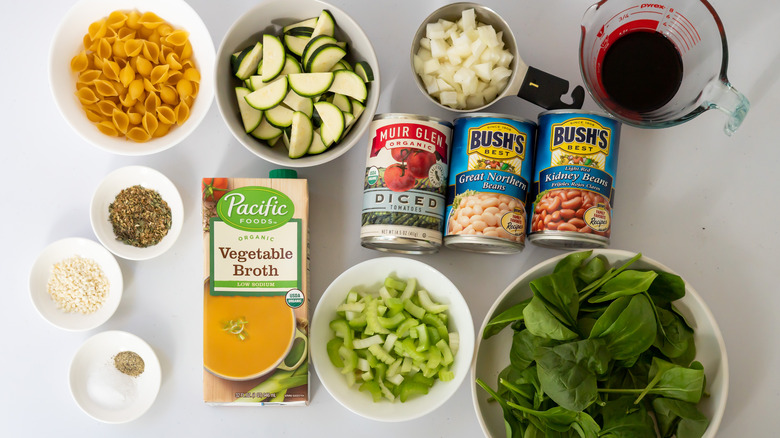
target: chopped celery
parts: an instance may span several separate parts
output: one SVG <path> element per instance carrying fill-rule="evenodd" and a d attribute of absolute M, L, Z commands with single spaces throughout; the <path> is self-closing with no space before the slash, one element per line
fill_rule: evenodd
<path fill-rule="evenodd" d="M 344 344 L 343 339 L 337 337 L 333 337 L 327 344 L 326 348 L 328 356 L 332 364 L 338 368 L 343 368 L 344 364 L 343 360 L 339 354 L 339 350 Z"/>
<path fill-rule="evenodd" d="M 407 319 L 402 313 L 397 313 L 391 317 L 384 317 L 382 316 L 378 317 L 378 321 L 381 326 L 386 329 L 394 329 L 400 325 L 404 321 Z"/>
<path fill-rule="evenodd" d="M 376 356 L 376 358 L 388 365 L 396 360 L 378 344 L 374 344 L 368 347 L 369 351 Z"/>
<path fill-rule="evenodd" d="M 437 329 L 433 327 L 427 326 L 426 327 L 428 333 L 429 341 L 431 345 L 435 345 L 440 339 L 441 341 L 441 337 Z"/>
<path fill-rule="evenodd" d="M 380 401 L 382 397 L 382 392 L 378 383 L 374 380 L 366 381 L 362 383 L 359 387 L 359 391 L 366 391 L 370 393 L 374 402 Z"/>
<path fill-rule="evenodd" d="M 396 330 L 395 334 L 400 338 L 404 338 L 408 336 L 410 329 L 419 325 L 420 321 L 414 318 L 408 318 L 403 322 L 402 322 Z"/>
<path fill-rule="evenodd" d="M 398 338 L 394 333 L 389 333 L 391 334 L 388 334 L 383 345 L 384 350 L 389 352 L 393 349 L 395 342 Z"/>
<path fill-rule="evenodd" d="M 447 366 L 454 362 L 454 357 L 452 351 L 447 343 L 442 339 L 435 344 L 442 354 L 442 365 Z"/>
<path fill-rule="evenodd" d="M 414 294 L 416 290 L 417 286 L 417 282 L 416 279 L 412 278 L 407 280 L 405 289 L 402 293 L 400 298 L 403 300 L 411 298 Z"/>
<path fill-rule="evenodd" d="M 407 286 L 407 282 L 402 281 L 391 277 L 386 277 L 384 284 L 385 288 L 392 289 L 398 291 L 404 291 Z"/>
<path fill-rule="evenodd" d="M 416 349 L 418 351 L 427 351 L 430 346 L 430 340 L 428 335 L 427 326 L 424 324 L 419 324 L 415 329 L 417 333 L 418 343 Z"/>
<path fill-rule="evenodd" d="M 358 355 L 354 350 L 350 349 L 343 345 L 337 350 L 344 364 L 344 367 L 342 367 L 342 374 L 352 374 L 357 367 L 358 359 Z"/>
<path fill-rule="evenodd" d="M 438 304 L 434 303 L 428 294 L 428 292 L 422 289 L 418 291 L 418 297 L 420 301 L 420 305 L 427 311 L 436 314 L 444 312 L 448 309 L 448 305 L 444 304 Z"/>
<path fill-rule="evenodd" d="M 446 381 L 450 381 L 454 379 L 454 372 L 447 368 L 440 368 L 438 374 L 438 376 L 439 380 Z"/>
<path fill-rule="evenodd" d="M 379 299 L 370 299 L 367 304 L 365 310 L 367 325 L 365 330 L 366 334 L 372 335 L 376 333 L 383 334 L 389 333 L 389 330 L 381 326 L 379 322 L 379 313 L 378 309 L 379 305 Z"/>
<path fill-rule="evenodd" d="M 404 381 L 400 386 L 400 393 L 399 397 L 402 402 L 406 402 L 410 397 L 418 395 L 424 395 L 428 393 L 430 387 L 423 384 L 412 381 Z"/>
<path fill-rule="evenodd" d="M 414 304 L 411 299 L 407 299 L 403 301 L 404 309 L 417 319 L 422 319 L 425 314 L 425 309 L 421 307 Z"/>
<path fill-rule="evenodd" d="M 396 374 L 392 375 L 388 375 L 387 379 L 386 380 L 391 383 L 397 386 L 402 384 L 404 380 L 403 376 L 399 374 Z"/>
<path fill-rule="evenodd" d="M 361 314 L 348 321 L 348 325 L 352 328 L 356 330 L 361 330 L 365 328 L 367 323 L 366 317 L 365 313 L 361 313 Z"/>
<path fill-rule="evenodd" d="M 374 335 L 367 338 L 359 339 L 353 339 L 353 348 L 357 349 L 361 349 L 368 348 L 374 345 L 379 344 L 383 344 L 384 341 L 380 335 Z"/>
<path fill-rule="evenodd" d="M 385 300 L 385 304 L 388 308 L 387 317 L 391 317 L 403 311 L 403 301 L 399 298 L 390 298 Z"/>
<path fill-rule="evenodd" d="M 365 303 L 353 302 L 351 303 L 344 303 L 340 304 L 337 308 L 337 312 L 362 312 L 365 308 Z"/>
<path fill-rule="evenodd" d="M 428 362 L 426 363 L 427 367 L 434 369 L 438 369 L 442 361 L 442 355 L 440 350 L 435 346 L 430 346 L 428 353 Z"/>

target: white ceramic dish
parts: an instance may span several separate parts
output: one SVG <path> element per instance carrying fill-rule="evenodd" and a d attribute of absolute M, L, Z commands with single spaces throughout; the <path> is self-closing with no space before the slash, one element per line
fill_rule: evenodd
<path fill-rule="evenodd" d="M 115 170 L 106 176 L 94 192 L 91 204 L 90 219 L 93 230 L 100 242 L 110 251 L 120 257 L 131 260 L 147 260 L 161 255 L 173 246 L 182 229 L 184 212 L 181 196 L 173 183 L 161 173 L 153 169 L 142 166 L 129 166 Z M 167 234 L 158 244 L 144 248 L 135 247 L 124 243 L 116 239 L 109 218 L 109 207 L 121 190 L 135 185 L 140 185 L 148 189 L 156 190 L 171 209 L 172 219 L 171 227 Z"/>
<path fill-rule="evenodd" d="M 124 423 L 137 419 L 149 409 L 157 397 L 161 382 L 161 369 L 159 361 L 152 348 L 144 341 L 135 335 L 121 331 L 107 331 L 95 335 L 84 342 L 73 358 L 69 370 L 69 384 L 71 393 L 78 406 L 88 415 L 96 420 L 107 423 Z M 144 370 L 140 375 L 133 377 L 123 374 L 114 367 L 113 356 L 124 351 L 136 352 L 144 360 Z"/>
<path fill-rule="evenodd" d="M 123 289 L 123 278 L 121 270 L 114 256 L 97 242 L 82 238 L 67 238 L 50 244 L 38 257 L 32 267 L 29 279 L 29 285 L 30 295 L 34 306 L 41 316 L 56 327 L 70 331 L 84 331 L 94 329 L 108 320 L 115 312 L 121 300 Z M 89 314 L 84 314 L 76 312 L 66 312 L 58 308 L 56 303 L 49 294 L 47 285 L 54 265 L 68 258 L 76 255 L 95 261 L 99 266 L 108 279 L 110 287 L 106 300 L 98 310 Z"/>
<path fill-rule="evenodd" d="M 214 97 L 213 70 L 215 55 L 214 45 L 207 28 L 197 13 L 183 0 L 79 0 L 67 13 L 54 33 L 49 55 L 49 82 L 56 103 L 66 121 L 84 140 L 101 149 L 121 155 L 147 155 L 165 150 L 181 142 L 195 130 L 208 112 Z M 141 144 L 119 137 L 110 137 L 101 133 L 95 125 L 88 120 L 76 95 L 76 74 L 70 70 L 70 60 L 83 49 L 83 38 L 91 23 L 107 16 L 114 10 L 148 12 L 153 12 L 176 28 L 187 30 L 193 49 L 193 58 L 201 75 L 200 87 L 189 117 L 185 123 L 172 129 L 167 135 Z"/>
<path fill-rule="evenodd" d="M 380 78 L 379 65 L 372 44 L 362 29 L 352 18 L 339 8 L 318 0 L 272 0 L 259 3 L 243 15 L 230 27 L 218 49 L 215 75 L 216 83 L 216 100 L 221 114 L 230 131 L 237 140 L 252 153 L 269 162 L 288 167 L 309 167 L 325 163 L 335 159 L 347 152 L 362 138 L 375 114 L 380 94 Z M 348 42 L 349 53 L 346 59 L 350 61 L 364 60 L 371 66 L 374 74 L 374 81 L 370 83 L 368 96 L 365 102 L 366 109 L 353 127 L 339 143 L 319 155 L 309 155 L 296 159 L 289 159 L 287 148 L 280 142 L 276 147 L 270 148 L 264 143 L 254 138 L 244 130 L 236 100 L 235 87 L 241 85 L 232 73 L 230 62 L 231 54 L 259 40 L 263 33 L 280 34 L 282 26 L 308 18 L 318 16 L 323 9 L 329 10 L 335 19 L 337 40 Z"/>
<path fill-rule="evenodd" d="M 531 280 L 552 273 L 556 263 L 569 254 L 567 253 L 547 260 L 531 268 L 510 284 L 498 298 L 488 312 L 478 334 L 477 351 L 471 373 L 472 398 L 480 424 L 486 436 L 490 438 L 505 438 L 505 428 L 501 407 L 496 403 L 490 403 L 486 392 L 475 383 L 477 377 L 495 388 L 497 376 L 509 363 L 509 352 L 512 341 L 512 330 L 507 328 L 487 340 L 482 340 L 482 334 L 488 322 L 501 312 L 531 296 L 531 292 L 528 285 Z M 728 392 L 728 364 L 724 341 L 717 323 L 701 296 L 686 281 L 686 294 L 684 298 L 675 302 L 676 306 L 694 327 L 695 331 L 694 337 L 697 348 L 696 360 L 703 364 L 707 379 L 707 387 L 710 397 L 703 398 L 698 407 L 711 421 L 703 438 L 711 438 L 715 437 L 725 409 Z M 593 250 L 594 255 L 602 254 L 613 265 L 622 263 L 633 257 L 636 253 L 618 250 Z M 631 265 L 631 269 L 656 269 L 672 273 L 673 271 L 659 262 L 644 256 Z"/>
<path fill-rule="evenodd" d="M 468 372 L 474 353 L 474 336 L 473 321 L 468 306 L 456 286 L 439 271 L 419 261 L 400 257 L 380 257 L 360 263 L 350 268 L 335 279 L 325 291 L 317 304 L 312 320 L 310 345 L 312 360 L 322 384 L 337 401 L 351 411 L 363 417 L 379 421 L 396 422 L 411 420 L 431 412 L 446 402 L 459 387 Z M 384 400 L 374 403 L 369 393 L 360 391 L 355 387 L 349 387 L 344 376 L 332 364 L 327 356 L 326 344 L 333 336 L 328 324 L 337 317 L 336 307 L 343 302 L 349 289 L 360 286 L 367 292 L 376 293 L 386 277 L 391 274 L 401 279 L 416 278 L 420 287 L 425 288 L 434 300 L 449 305 L 450 329 L 459 332 L 460 344 L 452 369 L 456 377 L 450 382 L 437 381 L 426 395 L 413 398 L 403 403 Z"/>

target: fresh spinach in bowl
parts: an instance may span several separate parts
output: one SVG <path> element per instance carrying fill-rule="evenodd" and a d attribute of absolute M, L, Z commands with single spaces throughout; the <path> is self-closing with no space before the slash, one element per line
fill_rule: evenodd
<path fill-rule="evenodd" d="M 702 365 L 693 360 L 696 354 L 693 329 L 673 303 L 685 296 L 685 283 L 679 276 L 661 271 L 628 269 L 642 254 L 637 255 L 621 266 L 611 267 L 602 256 L 592 257 L 591 250 L 571 254 L 559 261 L 552 274 L 530 281 L 532 297 L 502 312 L 489 321 L 482 336 L 487 339 L 509 326 L 513 331 L 513 341 L 509 352 L 510 364 L 498 376 L 497 388 L 493 389 L 479 378 L 477 382 L 502 408 L 508 437 L 564 437 L 697 438 L 703 435 L 709 422 L 696 406 L 705 394 L 706 379 Z"/>

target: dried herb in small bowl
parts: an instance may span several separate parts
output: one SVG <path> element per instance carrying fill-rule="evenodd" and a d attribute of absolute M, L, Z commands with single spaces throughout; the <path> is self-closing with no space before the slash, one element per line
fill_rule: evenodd
<path fill-rule="evenodd" d="M 171 210 L 166 201 L 154 190 L 145 188 L 140 185 L 136 185 L 122 190 L 116 197 L 113 203 L 109 204 L 109 219 L 112 224 L 114 233 L 117 239 L 129 245 L 143 248 L 155 245 L 161 241 L 167 234 L 171 227 L 172 222 L 171 215 Z"/>

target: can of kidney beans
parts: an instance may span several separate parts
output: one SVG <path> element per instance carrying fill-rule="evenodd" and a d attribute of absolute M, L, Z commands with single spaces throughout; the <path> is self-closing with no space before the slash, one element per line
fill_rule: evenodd
<path fill-rule="evenodd" d="M 533 172 L 533 154 L 536 130 L 536 123 L 502 114 L 477 113 L 455 120 L 447 202 L 445 230 L 445 246 L 452 248 L 484 253 L 503 254 L 520 252 L 524 247 L 526 235 L 526 205 L 528 191 Z"/>
<path fill-rule="evenodd" d="M 422 254 L 438 252 L 444 239 L 442 234 L 450 148 L 452 137 L 452 123 L 437 118 L 411 114 L 389 113 L 375 116 L 370 126 L 369 149 L 365 172 L 362 217 L 360 234 L 362 246 L 377 250 L 410 254 Z"/>
<path fill-rule="evenodd" d="M 529 222 L 529 241 L 537 245 L 553 248 L 602 248 L 608 246 L 612 227 L 612 217 L 621 122 L 602 114 L 573 110 L 554 110 L 540 113 L 534 176 L 531 192 L 533 200 Z"/>

